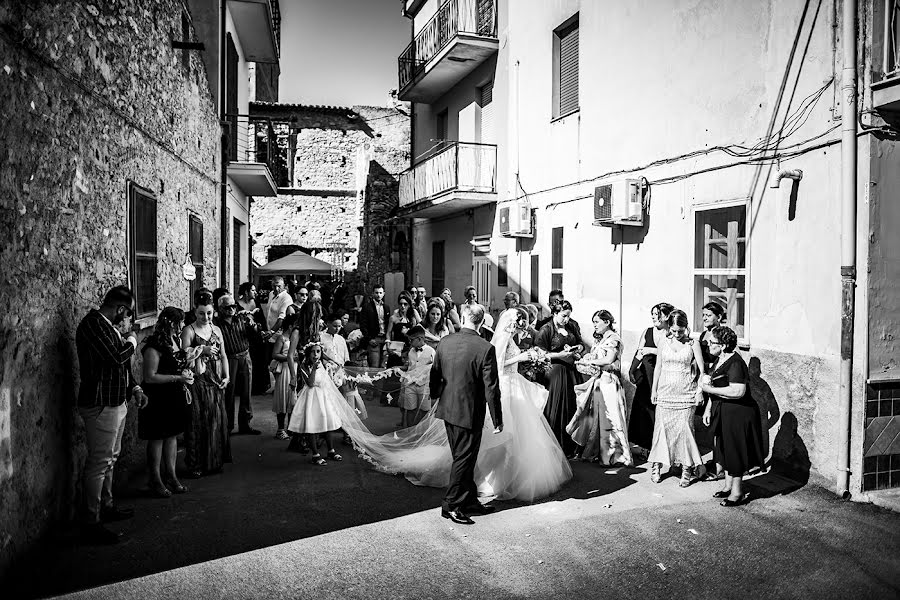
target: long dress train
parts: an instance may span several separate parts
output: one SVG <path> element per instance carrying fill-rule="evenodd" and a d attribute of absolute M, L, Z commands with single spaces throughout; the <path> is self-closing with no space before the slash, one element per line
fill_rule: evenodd
<path fill-rule="evenodd" d="M 475 473 L 475 479 L 481 501 L 511 499 L 530 501 L 547 496 L 558 490 L 572 475 L 571 469 L 539 408 L 544 404 L 547 392 L 542 386 L 530 382 L 516 372 L 516 364 L 501 368 L 499 377 L 504 428 L 500 434 L 493 434 L 493 423 L 486 417 Z M 448 485 L 452 459 L 444 422 L 434 416 L 437 402 L 416 426 L 379 436 L 372 434 L 344 403 L 341 416 L 345 431 L 351 436 L 355 448 L 380 471 L 402 474 L 415 485 L 442 487 Z M 504 361 L 518 354 L 518 348 L 511 342 L 509 332 L 513 320 L 501 318 L 492 342 L 497 348 L 498 358 Z"/>

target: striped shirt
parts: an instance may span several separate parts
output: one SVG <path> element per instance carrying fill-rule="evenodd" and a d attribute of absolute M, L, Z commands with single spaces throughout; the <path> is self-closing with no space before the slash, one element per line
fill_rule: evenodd
<path fill-rule="evenodd" d="M 108 406 L 119 406 L 125 402 L 135 385 L 131 370 L 131 360 L 136 347 L 124 339 L 109 321 L 99 310 L 93 309 L 81 321 L 76 331 L 76 344 L 81 378 L 77 404 L 81 407 Z"/>
<path fill-rule="evenodd" d="M 221 329 L 223 337 L 226 355 L 230 357 L 248 350 L 250 343 L 249 335 L 251 329 L 244 318 L 236 317 L 232 317 L 230 325 L 225 319 L 219 318 L 214 319 L 214 323 Z"/>

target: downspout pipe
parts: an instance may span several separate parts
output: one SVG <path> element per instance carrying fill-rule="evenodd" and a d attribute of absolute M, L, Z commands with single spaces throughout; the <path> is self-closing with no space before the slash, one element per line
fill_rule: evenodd
<path fill-rule="evenodd" d="M 836 493 L 845 499 L 849 498 L 850 456 L 850 444 L 853 385 L 853 354 L 856 276 L 857 150 L 857 37 L 856 33 L 857 11 L 857 0 L 843 0 L 842 15 L 842 71 L 841 88 L 843 104 L 842 109 L 842 132 L 841 155 L 842 166 L 841 221 L 841 328 L 840 351 L 840 382 L 838 416 L 838 432 Z"/>
<path fill-rule="evenodd" d="M 225 138 L 224 131 L 226 124 L 226 91 L 227 68 L 226 27 L 227 21 L 226 4 L 227 0 L 219 0 L 219 46 L 218 50 L 219 66 L 218 91 L 221 149 L 220 188 L 220 250 L 219 285 L 224 288 L 227 280 L 227 250 L 228 246 L 227 231 L 227 169 L 230 156 L 230 145 L 225 143 L 236 132 L 229 132 L 229 137 Z"/>

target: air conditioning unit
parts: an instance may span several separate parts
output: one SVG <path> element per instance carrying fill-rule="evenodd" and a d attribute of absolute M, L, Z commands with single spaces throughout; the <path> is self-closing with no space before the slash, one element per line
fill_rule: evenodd
<path fill-rule="evenodd" d="M 523 198 L 503 204 L 499 209 L 500 215 L 500 234 L 505 237 L 534 237 L 530 202 Z"/>
<path fill-rule="evenodd" d="M 642 226 L 644 213 L 643 200 L 643 189 L 641 179 L 625 179 L 598 186 L 594 189 L 594 225 L 607 226 L 619 225 Z"/>

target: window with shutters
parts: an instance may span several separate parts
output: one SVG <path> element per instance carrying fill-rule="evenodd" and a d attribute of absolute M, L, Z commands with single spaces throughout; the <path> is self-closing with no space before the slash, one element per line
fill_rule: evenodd
<path fill-rule="evenodd" d="M 196 270 L 196 278 L 191 282 L 190 297 L 193 298 L 196 291 L 203 287 L 204 254 L 203 253 L 203 225 L 201 220 L 195 215 L 189 214 L 189 242 L 188 246 L 191 257 L 191 261 Z"/>
<path fill-rule="evenodd" d="M 539 263 L 540 265 L 539 255 L 532 255 L 530 258 L 531 267 L 530 268 L 530 303 L 540 303 L 539 277 Z"/>
<path fill-rule="evenodd" d="M 439 295 L 445 286 L 445 241 L 437 241 L 432 243 L 432 295 Z"/>
<path fill-rule="evenodd" d="M 553 118 L 559 118 L 576 112 L 579 108 L 579 26 L 578 13 L 568 20 L 553 32 Z"/>
<path fill-rule="evenodd" d="M 130 283 L 135 296 L 135 312 L 136 318 L 155 316 L 157 309 L 157 201 L 153 193 L 129 181 L 128 188 L 128 228 Z"/>
<path fill-rule="evenodd" d="M 726 311 L 726 324 L 733 329 L 741 340 L 747 340 L 746 321 L 747 291 L 747 245 L 746 230 L 748 202 L 734 203 L 695 207 L 694 278 L 694 330 L 702 331 L 702 306 L 710 301 L 721 304 Z"/>
<path fill-rule="evenodd" d="M 480 124 L 479 133 L 480 133 L 478 142 L 486 144 L 495 144 L 494 126 L 493 81 L 492 81 L 479 88 Z"/>
<path fill-rule="evenodd" d="M 551 289 L 562 289 L 563 273 L 563 247 L 564 227 L 556 227 L 552 229 L 551 246 Z"/>
<path fill-rule="evenodd" d="M 498 287 L 508 287 L 508 277 L 507 273 L 508 259 L 509 258 L 505 255 L 498 257 L 498 270 L 497 281 Z"/>
<path fill-rule="evenodd" d="M 447 108 L 436 115 L 436 141 L 440 142 L 448 139 L 449 135 L 449 113 Z"/>

